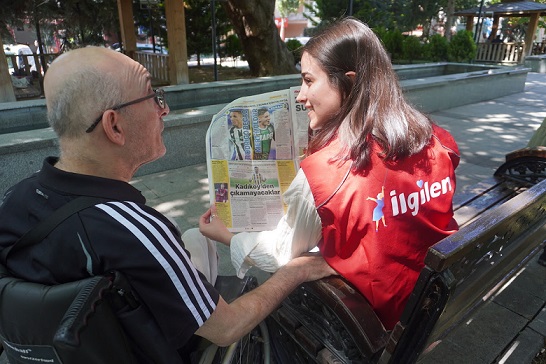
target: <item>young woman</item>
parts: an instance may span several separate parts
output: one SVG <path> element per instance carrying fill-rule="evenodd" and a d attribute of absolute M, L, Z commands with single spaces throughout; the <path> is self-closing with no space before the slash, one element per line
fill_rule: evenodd
<path fill-rule="evenodd" d="M 431 120 L 406 102 L 387 53 L 373 31 L 356 19 L 344 18 L 310 40 L 303 48 L 301 64 L 302 84 L 298 99 L 307 108 L 312 132 L 308 152 L 294 181 L 284 196 L 289 209 L 274 231 L 232 234 L 216 219 L 214 206 L 201 217 L 200 230 L 203 235 L 230 246 L 233 264 L 241 275 L 252 265 L 272 272 L 294 257 L 317 246 L 329 265 L 354 285 L 368 299 L 387 329 L 392 329 L 399 318 L 421 270 L 427 249 L 436 242 L 455 231 L 458 227 L 453 218 L 452 200 L 455 190 L 455 169 L 459 161 L 457 145 L 448 132 L 433 124 Z"/>

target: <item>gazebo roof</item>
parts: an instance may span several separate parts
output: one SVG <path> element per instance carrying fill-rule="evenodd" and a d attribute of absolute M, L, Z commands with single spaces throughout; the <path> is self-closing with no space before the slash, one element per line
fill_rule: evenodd
<path fill-rule="evenodd" d="M 513 1 L 511 2 L 504 2 L 482 7 L 481 15 L 485 16 L 494 14 L 496 16 L 508 16 L 519 17 L 528 16 L 532 14 L 537 13 L 542 16 L 546 15 L 546 4 L 539 3 L 532 1 Z M 478 16 L 480 12 L 479 6 L 466 10 L 456 11 L 453 15 L 462 16 Z"/>

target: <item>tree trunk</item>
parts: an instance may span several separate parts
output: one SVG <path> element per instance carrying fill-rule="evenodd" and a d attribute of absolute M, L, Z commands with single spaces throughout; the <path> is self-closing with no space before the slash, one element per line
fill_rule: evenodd
<path fill-rule="evenodd" d="M 274 20 L 274 14 L 275 0 L 228 0 L 221 3 L 233 25 L 235 30 L 241 41 L 245 56 L 249 66 L 251 74 L 255 76 L 264 76 L 279 75 L 297 73 L 293 56 L 285 45 L 281 40 L 276 26 Z"/>
<path fill-rule="evenodd" d="M 2 51 L 0 54 L 0 102 L 12 102 L 16 101 L 15 93 L 14 92 L 11 79 L 11 75 L 9 74 L 9 70 L 7 60 L 5 54 L 3 50 L 3 43 L 0 37 L 0 44 L 2 47 Z"/>
<path fill-rule="evenodd" d="M 453 27 L 455 18 L 454 14 L 455 10 L 455 0 L 448 0 L 447 9 L 446 19 L 445 30 L 445 38 L 449 41 L 450 41 L 452 36 L 451 29 Z"/>

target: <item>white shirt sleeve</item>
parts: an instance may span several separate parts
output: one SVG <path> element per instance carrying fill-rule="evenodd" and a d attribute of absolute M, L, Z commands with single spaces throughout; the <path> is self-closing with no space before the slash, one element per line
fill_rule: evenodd
<path fill-rule="evenodd" d="M 273 272 L 293 258 L 316 247 L 321 237 L 322 226 L 320 218 L 316 210 L 313 196 L 304 172 L 300 169 L 288 189 L 282 197 L 287 205 L 287 213 L 280 220 L 275 230 L 259 232 L 243 232 L 232 236 L 230 247 L 232 263 L 239 277 L 243 277 L 251 266 L 256 266 L 264 271 Z"/>

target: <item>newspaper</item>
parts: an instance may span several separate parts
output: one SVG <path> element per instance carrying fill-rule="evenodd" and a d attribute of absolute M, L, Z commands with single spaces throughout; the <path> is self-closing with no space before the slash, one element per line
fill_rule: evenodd
<path fill-rule="evenodd" d="M 226 106 L 214 116 L 206 134 L 207 164 L 210 200 L 217 206 L 218 215 L 232 232 L 249 231 L 260 231 L 273 229 L 287 209 L 282 200 L 282 194 L 286 191 L 296 174 L 301 160 L 305 154 L 308 140 L 308 116 L 304 105 L 295 101 L 300 87 L 295 87 L 285 90 L 272 92 L 237 99 Z"/>

